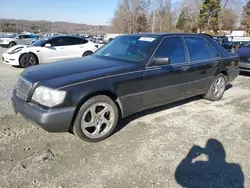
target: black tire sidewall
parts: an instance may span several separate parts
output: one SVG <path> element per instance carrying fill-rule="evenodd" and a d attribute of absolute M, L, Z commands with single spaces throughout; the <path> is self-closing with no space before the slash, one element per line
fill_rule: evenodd
<path fill-rule="evenodd" d="M 74 122 L 73 129 L 74 134 L 80 138 L 81 139 L 88 142 L 98 142 L 110 136 L 113 132 L 117 125 L 119 117 L 119 114 L 117 106 L 113 100 L 107 96 L 105 95 L 99 95 L 94 97 L 93 97 L 88 100 L 83 104 L 79 110 Z M 101 102 L 107 103 L 112 106 L 113 109 L 115 114 L 114 117 L 114 123 L 110 130 L 104 135 L 102 137 L 98 138 L 91 138 L 84 134 L 81 127 L 81 120 L 84 113 L 89 107 L 96 103 L 98 103 Z"/>
<path fill-rule="evenodd" d="M 35 65 L 38 64 L 37 58 L 34 54 L 30 53 L 26 53 L 28 54 L 23 54 L 20 59 L 20 63 L 19 61 L 21 67 L 24 68 L 26 68 L 31 66 L 33 65 L 28 65 L 28 67 L 26 63 L 25 65 L 25 61 L 24 58 L 25 58 L 29 56 L 33 56 L 36 62 Z"/>
<path fill-rule="evenodd" d="M 89 51 L 87 51 L 83 53 L 82 57 L 85 57 L 93 54 L 93 52 Z"/>
<path fill-rule="evenodd" d="M 16 43 L 14 42 L 10 42 L 9 47 L 12 47 L 16 45 Z"/>

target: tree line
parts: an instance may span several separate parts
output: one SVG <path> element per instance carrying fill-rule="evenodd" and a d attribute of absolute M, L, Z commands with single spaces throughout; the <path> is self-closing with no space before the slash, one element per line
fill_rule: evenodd
<path fill-rule="evenodd" d="M 0 31 L 5 33 L 12 32 L 18 33 L 26 31 L 26 32 L 30 32 L 34 33 L 43 32 L 57 33 L 70 34 L 84 33 L 88 34 L 105 34 L 108 30 L 108 26 L 94 26 L 90 25 L 73 23 L 65 22 L 59 22 L 39 21 L 18 20 L 10 19 L 0 19 Z"/>
<path fill-rule="evenodd" d="M 117 8 L 111 21 L 110 32 L 121 33 L 157 32 L 206 32 L 215 34 L 224 30 L 231 30 L 239 28 L 250 31 L 250 0 L 182 0 L 180 3 L 172 0 L 121 0 Z"/>

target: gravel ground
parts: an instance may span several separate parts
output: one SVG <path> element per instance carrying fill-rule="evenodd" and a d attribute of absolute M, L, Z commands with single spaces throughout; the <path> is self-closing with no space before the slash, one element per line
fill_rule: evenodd
<path fill-rule="evenodd" d="M 244 187 L 250 187 L 250 147 L 249 143 L 250 137 L 250 84 L 250 74 L 241 75 L 232 84 L 221 101 L 217 102 L 211 102 L 197 97 L 139 113 L 120 122 L 120 130 L 109 138 L 99 143 L 92 144 L 81 141 L 71 134 L 63 133 L 57 134 L 48 133 L 28 122 L 22 117 L 13 113 L 11 108 L 10 97 L 13 87 L 22 69 L 13 67 L 0 63 L 0 103 L 1 107 L 0 114 L 0 188 L 33 188 L 37 187 L 48 188 L 64 188 L 68 187 L 81 188 L 119 188 L 142 188 L 203 187 Z M 7 49 L 0 49 L 1 53 Z"/>

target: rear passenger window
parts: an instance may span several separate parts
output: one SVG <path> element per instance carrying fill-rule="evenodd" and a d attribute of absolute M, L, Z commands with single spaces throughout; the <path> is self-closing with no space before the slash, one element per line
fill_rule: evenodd
<path fill-rule="evenodd" d="M 84 44 L 88 43 L 88 40 L 82 39 L 82 44 Z"/>
<path fill-rule="evenodd" d="M 82 39 L 81 38 L 73 37 L 67 37 L 68 43 L 68 45 L 77 45 L 82 44 Z"/>
<path fill-rule="evenodd" d="M 169 58 L 170 62 L 170 64 L 173 64 L 185 62 L 185 51 L 183 45 L 182 39 L 179 37 L 172 37 L 164 39 L 157 50 L 155 54 L 155 57 L 165 57 Z"/>
<path fill-rule="evenodd" d="M 55 38 L 47 42 L 48 43 L 49 43 L 53 46 L 63 46 L 67 45 L 66 38 L 64 37 L 57 37 L 59 38 Z"/>
<path fill-rule="evenodd" d="M 190 56 L 191 61 L 201 60 L 203 59 L 207 59 L 209 58 L 209 54 L 206 42 L 205 41 L 203 38 L 195 37 L 186 37 L 185 39 L 188 49 Z"/>
<path fill-rule="evenodd" d="M 215 49 L 211 44 L 207 42 L 208 47 L 209 51 L 210 58 L 220 57 L 219 56 L 219 55 L 217 51 Z"/>

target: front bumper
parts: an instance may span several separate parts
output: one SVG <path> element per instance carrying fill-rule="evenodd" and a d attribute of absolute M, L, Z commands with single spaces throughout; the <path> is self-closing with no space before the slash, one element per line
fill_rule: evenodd
<path fill-rule="evenodd" d="M 75 109 L 74 107 L 58 109 L 49 110 L 45 110 L 38 107 L 30 103 L 25 102 L 20 99 L 13 92 L 12 101 L 13 108 L 15 112 L 15 113 L 19 113 L 23 115 L 26 118 L 34 122 L 38 125 L 45 130 L 49 132 L 68 132 L 74 115 Z"/>
<path fill-rule="evenodd" d="M 19 66 L 19 60 L 20 54 L 13 54 L 3 53 L 2 58 L 3 63 L 16 66 Z"/>
<path fill-rule="evenodd" d="M 3 46 L 8 46 L 10 42 L 8 41 L 2 40 L 4 41 L 0 41 L 0 45 Z"/>
<path fill-rule="evenodd" d="M 239 66 L 239 70 L 242 71 L 246 72 L 250 72 L 250 62 L 240 62 Z"/>

